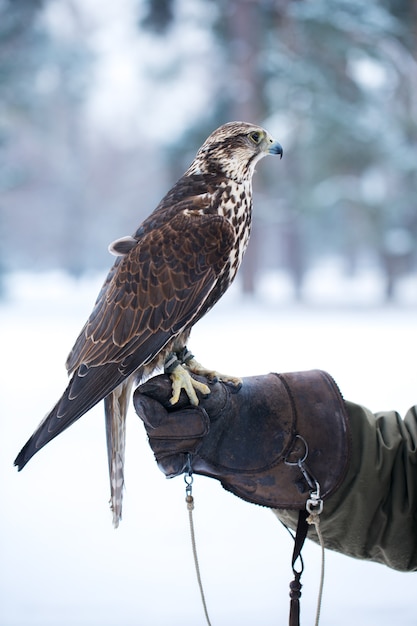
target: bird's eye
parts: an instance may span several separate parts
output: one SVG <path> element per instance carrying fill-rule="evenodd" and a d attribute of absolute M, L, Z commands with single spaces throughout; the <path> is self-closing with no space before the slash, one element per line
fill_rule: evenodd
<path fill-rule="evenodd" d="M 261 133 L 255 131 L 251 133 L 250 133 L 249 137 L 255 144 L 259 144 L 262 138 Z"/>

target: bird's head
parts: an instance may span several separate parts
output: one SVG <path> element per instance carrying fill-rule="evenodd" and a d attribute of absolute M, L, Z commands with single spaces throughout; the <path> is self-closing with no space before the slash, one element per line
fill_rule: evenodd
<path fill-rule="evenodd" d="M 193 163 L 188 173 L 220 173 L 229 178 L 240 181 L 252 177 L 256 163 L 267 154 L 278 154 L 282 158 L 283 150 L 280 144 L 272 138 L 266 130 L 258 126 L 243 122 L 230 122 L 216 129 L 206 140 L 199 150 Z"/>

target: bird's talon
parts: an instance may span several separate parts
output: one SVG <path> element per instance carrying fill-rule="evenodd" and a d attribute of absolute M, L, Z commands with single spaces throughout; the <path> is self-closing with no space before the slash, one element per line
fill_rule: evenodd
<path fill-rule="evenodd" d="M 186 366 L 188 370 L 195 374 L 206 377 L 210 382 L 215 383 L 219 382 L 229 383 L 235 386 L 240 386 L 242 382 L 241 378 L 221 373 L 215 370 L 211 370 L 207 369 L 198 362 L 193 358 L 188 360 Z"/>
<path fill-rule="evenodd" d="M 169 403 L 174 406 L 179 400 L 182 388 L 184 390 L 188 397 L 191 404 L 197 406 L 199 402 L 196 392 L 197 391 L 203 396 L 210 395 L 210 390 L 208 386 L 192 378 L 188 370 L 179 364 L 170 372 L 170 376 L 172 383 L 172 396 Z"/>
<path fill-rule="evenodd" d="M 225 383 L 227 385 L 231 388 L 231 392 L 233 393 L 237 393 L 242 388 L 243 384 L 241 380 L 235 381 L 230 380 L 226 380 Z"/>

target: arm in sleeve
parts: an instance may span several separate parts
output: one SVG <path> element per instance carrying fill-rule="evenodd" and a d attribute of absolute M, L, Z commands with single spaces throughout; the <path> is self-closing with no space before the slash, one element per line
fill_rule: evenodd
<path fill-rule="evenodd" d="M 321 529 L 326 547 L 356 558 L 375 561 L 401 571 L 417 571 L 417 405 L 410 409 L 403 420 L 395 411 L 374 414 L 362 406 L 347 402 L 347 409 L 350 417 L 352 434 L 352 457 L 346 477 L 338 490 L 325 501 L 321 521 Z M 295 512 L 274 510 L 278 517 L 292 528 L 296 522 Z M 312 528 L 308 534 L 314 540 L 318 540 Z"/>

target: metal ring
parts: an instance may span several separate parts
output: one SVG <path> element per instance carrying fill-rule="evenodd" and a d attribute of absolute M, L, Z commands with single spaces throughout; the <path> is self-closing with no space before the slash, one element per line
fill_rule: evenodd
<path fill-rule="evenodd" d="M 306 509 L 309 514 L 314 514 L 319 515 L 322 513 L 323 509 L 323 500 L 321 499 L 317 499 L 311 498 L 306 501 Z"/>
<path fill-rule="evenodd" d="M 301 435 L 297 434 L 294 437 L 300 439 L 303 443 L 305 447 L 305 452 L 304 456 L 296 461 L 292 462 L 287 460 L 287 459 L 284 460 L 285 464 L 289 465 L 290 466 L 299 466 L 299 467 L 304 463 L 308 456 L 309 450 L 308 445 L 306 441 Z"/>

